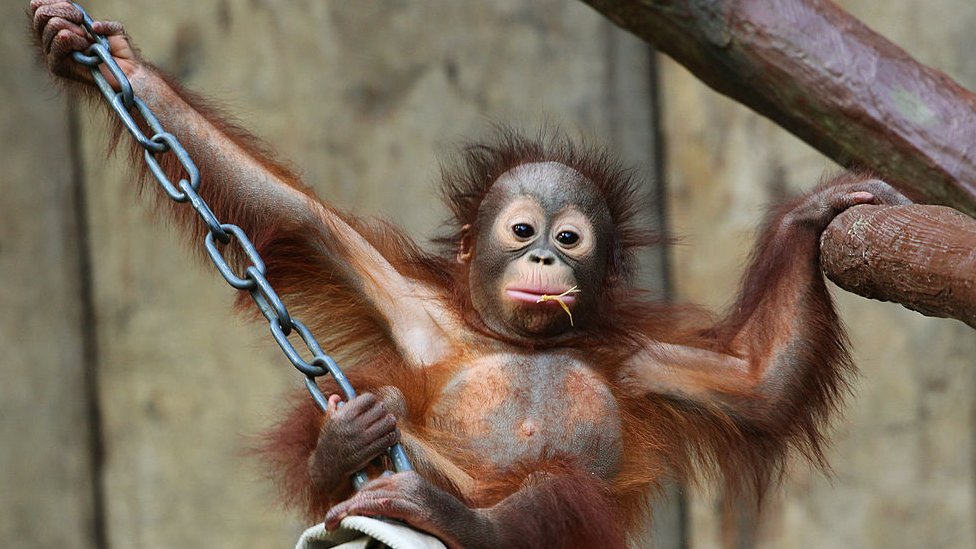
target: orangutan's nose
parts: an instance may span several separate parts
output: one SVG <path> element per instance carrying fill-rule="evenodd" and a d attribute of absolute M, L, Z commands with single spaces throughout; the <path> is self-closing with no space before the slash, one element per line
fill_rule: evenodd
<path fill-rule="evenodd" d="M 529 252 L 528 257 L 529 261 L 533 263 L 540 263 L 543 265 L 552 265 L 555 261 L 555 255 L 551 251 L 542 249 L 537 249 Z"/>

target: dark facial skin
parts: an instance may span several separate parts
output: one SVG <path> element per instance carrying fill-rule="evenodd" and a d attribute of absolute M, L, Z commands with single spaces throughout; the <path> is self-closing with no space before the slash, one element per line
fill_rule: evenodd
<path fill-rule="evenodd" d="M 471 249 L 461 260 L 471 260 L 469 282 L 474 308 L 489 328 L 506 335 L 531 338 L 557 336 L 586 323 L 605 273 L 611 219 L 603 198 L 583 176 L 567 166 L 554 162 L 522 164 L 500 176 L 482 202 Z M 558 295 L 576 286 L 579 291 L 562 299 L 572 312 L 572 319 L 556 301 L 535 302 L 542 294 Z"/>

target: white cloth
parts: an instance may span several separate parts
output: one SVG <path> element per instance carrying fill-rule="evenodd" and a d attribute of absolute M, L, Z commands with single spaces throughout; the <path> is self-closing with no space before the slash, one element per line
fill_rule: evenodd
<path fill-rule="evenodd" d="M 349 516 L 342 520 L 339 529 L 333 532 L 328 532 L 322 523 L 306 529 L 296 544 L 296 549 L 380 549 L 384 548 L 397 549 L 446 549 L 444 543 L 431 535 L 415 530 L 404 524 L 400 523 L 359 516 Z"/>

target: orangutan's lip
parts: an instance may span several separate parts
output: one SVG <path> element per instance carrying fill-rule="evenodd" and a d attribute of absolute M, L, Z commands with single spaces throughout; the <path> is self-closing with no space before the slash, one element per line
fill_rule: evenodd
<path fill-rule="evenodd" d="M 509 288 L 505 290 L 507 295 L 516 300 L 531 303 L 538 303 L 543 295 L 554 296 L 558 296 L 567 290 L 563 289 L 535 289 L 513 288 Z M 573 304 L 576 299 L 574 295 L 570 294 L 557 298 L 567 305 Z M 552 304 L 556 304 L 556 300 L 552 300 Z"/>

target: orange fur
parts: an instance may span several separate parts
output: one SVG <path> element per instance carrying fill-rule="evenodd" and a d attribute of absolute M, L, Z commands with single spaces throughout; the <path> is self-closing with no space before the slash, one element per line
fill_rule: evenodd
<path fill-rule="evenodd" d="M 784 262 L 815 259 L 815 249 L 793 255 L 765 240 L 758 246 L 736 306 L 725 320 L 715 325 L 696 307 L 657 302 L 634 285 L 634 252 L 638 247 L 669 240 L 644 230 L 638 219 L 643 210 L 632 173 L 619 167 L 604 151 L 577 146 L 553 133 L 534 140 L 501 128 L 493 142 L 464 147 L 458 167 L 444 169 L 443 192 L 454 215 L 450 232 L 438 238 L 439 251 L 428 253 L 395 227 L 336 211 L 401 273 L 437 289 L 468 322 L 471 331 L 496 337 L 474 315 L 467 289 L 467 267 L 454 261 L 465 225 L 477 223 L 478 205 L 496 177 L 520 163 L 553 160 L 572 167 L 594 183 L 606 198 L 616 229 L 608 265 L 608 280 L 592 323 L 566 337 L 519 344 L 543 353 L 548 348 L 571 347 L 585 351 L 614 390 L 622 419 L 624 453 L 619 472 L 609 481 L 595 480 L 565 464 L 541 463 L 515 471 L 493 471 L 477 456 L 460 454 L 449 433 L 439 432 L 427 423 L 434 398 L 454 373 L 449 365 L 424 373 L 409 371 L 398 357 L 386 327 L 350 284 L 330 269 L 329 253 L 339 253 L 325 228 L 296 222 L 285 212 L 274 218 L 259 217 L 222 195 L 206 162 L 200 166 L 205 180 L 201 192 L 220 219 L 244 227 L 268 264 L 268 277 L 295 315 L 303 319 L 340 362 L 359 391 L 371 391 L 393 384 L 407 397 L 408 416 L 400 418 L 400 428 L 430 444 L 471 475 L 483 480 L 475 493 L 463 494 L 436 470 L 420 471 L 442 488 L 475 505 L 487 506 L 514 494 L 539 471 L 561 471 L 540 513 L 596 521 L 609 540 L 620 540 L 615 523 L 630 532 L 644 514 L 645 496 L 666 481 L 716 476 L 733 489 L 760 495 L 781 470 L 791 448 L 822 464 L 823 427 L 845 387 L 844 376 L 850 367 L 841 333 L 821 276 L 804 281 L 812 336 L 802 356 L 804 377 L 795 381 L 787 405 L 771 410 L 766 422 L 746 421 L 725 409 L 653 395 L 632 395 L 612 382 L 618 364 L 650 340 L 724 350 L 745 320 L 741 315 L 762 301 L 764 287 L 788 270 Z M 334 502 L 313 490 L 306 466 L 324 419 L 305 395 L 299 395 L 258 449 L 266 460 L 286 504 L 302 509 L 309 519 L 319 520 Z M 267 169 L 310 197 L 315 194 L 245 131 L 224 122 L 218 127 L 228 138 L 254 155 Z M 173 213 L 195 243 L 204 232 L 187 207 Z M 525 521 L 512 527 L 525 528 L 528 535 L 556 535 L 538 522 Z M 214 108 L 186 92 L 178 92 L 198 111 L 211 114 Z M 162 165 L 176 179 L 181 170 L 169 154 Z M 334 389 L 327 380 L 322 383 L 326 394 Z M 231 252 L 238 268 L 243 258 Z M 580 503 L 579 493 L 591 500 Z"/>

